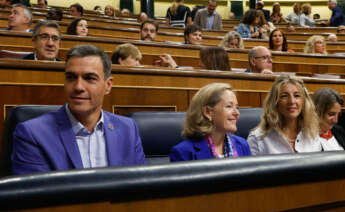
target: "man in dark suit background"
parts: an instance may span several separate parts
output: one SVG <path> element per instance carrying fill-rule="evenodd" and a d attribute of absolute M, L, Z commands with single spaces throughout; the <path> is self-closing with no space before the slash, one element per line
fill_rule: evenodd
<path fill-rule="evenodd" d="M 34 52 L 24 57 L 23 59 L 34 60 L 40 60 L 61 61 L 57 58 L 61 42 L 61 31 L 60 27 L 55 21 L 51 20 L 42 20 L 35 25 L 32 35 L 32 44 L 34 48 Z"/>
<path fill-rule="evenodd" d="M 264 5 L 264 2 L 262 1 L 257 1 L 256 5 L 256 9 L 259 10 L 263 11 L 266 21 L 270 21 L 270 11 L 268 10 L 263 9 Z"/>

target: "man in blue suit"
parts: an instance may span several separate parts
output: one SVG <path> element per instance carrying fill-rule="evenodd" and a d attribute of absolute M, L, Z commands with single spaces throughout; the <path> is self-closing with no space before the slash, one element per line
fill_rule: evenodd
<path fill-rule="evenodd" d="M 34 119 L 24 122 L 18 125 L 14 133 L 14 140 L 12 158 L 12 166 L 13 174 L 21 174 L 37 172 L 44 172 L 56 170 L 65 170 L 77 168 L 86 168 L 112 166 L 137 165 L 146 164 L 145 158 L 138 129 L 136 124 L 132 119 L 112 114 L 102 110 L 104 96 L 110 93 L 112 86 L 111 67 L 111 63 L 108 57 L 102 50 L 97 47 L 89 45 L 83 45 L 72 48 L 67 55 L 65 71 L 65 81 L 64 88 L 67 99 L 67 103 L 57 111 L 51 112 Z"/>
<path fill-rule="evenodd" d="M 332 9 L 332 14 L 331 18 L 327 21 L 326 21 L 322 23 L 330 26 L 333 27 L 338 27 L 340 25 L 344 25 L 345 23 L 345 17 L 342 11 L 337 5 L 337 4 L 336 0 L 329 0 L 328 3 L 328 7 L 331 11 Z"/>

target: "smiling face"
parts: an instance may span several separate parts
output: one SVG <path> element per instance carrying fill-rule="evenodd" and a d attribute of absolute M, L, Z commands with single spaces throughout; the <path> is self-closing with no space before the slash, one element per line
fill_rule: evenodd
<path fill-rule="evenodd" d="M 341 114 L 341 105 L 337 102 L 336 102 L 325 112 L 324 116 L 321 121 L 320 125 L 321 131 L 325 133 L 333 128 L 334 124 L 338 123 L 338 119 Z"/>
<path fill-rule="evenodd" d="M 39 29 L 38 35 L 37 37 L 33 39 L 32 43 L 35 50 L 36 56 L 38 60 L 53 60 L 57 57 L 60 45 L 60 37 L 59 33 L 57 29 L 53 27 L 49 27 L 43 26 Z"/>
<path fill-rule="evenodd" d="M 272 36 L 273 46 L 274 46 L 274 50 L 279 50 L 281 51 L 283 43 L 283 34 L 278 30 L 279 31 L 275 31 Z"/>
<path fill-rule="evenodd" d="M 209 109 L 209 110 L 204 109 L 204 115 L 211 120 L 212 120 L 214 127 L 215 132 L 222 134 L 228 133 L 232 133 L 236 132 L 237 128 L 236 124 L 240 114 L 238 110 L 238 104 L 236 96 L 233 92 L 229 90 L 225 90 L 221 96 L 220 100 L 214 107 Z"/>
<path fill-rule="evenodd" d="M 69 108 L 73 114 L 78 120 L 83 119 L 79 117 L 91 116 L 94 114 L 100 114 L 103 103 L 104 96 L 110 92 L 112 84 L 112 77 L 107 78 L 109 79 L 104 79 L 103 64 L 101 58 L 98 56 L 88 56 L 84 57 L 74 57 L 70 58 L 66 64 L 65 81 L 64 89 L 66 95 Z"/>
<path fill-rule="evenodd" d="M 202 32 L 200 31 L 196 31 L 192 33 L 191 32 L 188 36 L 188 39 L 190 44 L 199 45 L 201 44 L 202 40 Z"/>
<path fill-rule="evenodd" d="M 289 121 L 293 121 L 297 120 L 298 116 L 301 114 L 304 102 L 304 97 L 302 92 L 300 88 L 294 84 L 290 83 L 286 83 L 281 86 L 280 91 L 278 98 L 277 107 L 278 111 L 284 119 L 285 123 Z"/>
<path fill-rule="evenodd" d="M 77 35 L 83 36 L 87 36 L 88 34 L 88 25 L 87 21 L 82 19 L 82 20 L 79 21 L 76 27 L 76 31 Z"/>

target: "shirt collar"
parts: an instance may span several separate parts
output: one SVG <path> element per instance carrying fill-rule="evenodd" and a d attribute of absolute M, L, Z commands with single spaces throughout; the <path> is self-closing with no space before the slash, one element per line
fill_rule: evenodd
<path fill-rule="evenodd" d="M 87 128 L 78 121 L 73 115 L 69 109 L 68 104 L 66 104 L 65 107 L 67 114 L 68 117 L 72 126 L 72 129 L 75 135 L 77 135 L 83 132 L 89 132 Z M 101 116 L 97 123 L 96 124 L 94 128 L 94 130 L 100 130 L 103 132 L 104 119 L 103 110 L 101 110 Z"/>
<path fill-rule="evenodd" d="M 34 51 L 34 60 L 38 60 L 36 56 L 36 53 Z M 57 61 L 55 57 L 54 60 L 55 63 Z"/>

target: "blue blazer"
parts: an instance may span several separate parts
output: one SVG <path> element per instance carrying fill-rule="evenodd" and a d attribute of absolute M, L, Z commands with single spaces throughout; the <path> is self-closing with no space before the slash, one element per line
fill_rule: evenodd
<path fill-rule="evenodd" d="M 204 140 L 185 140 L 180 143 L 176 145 L 171 149 L 170 156 L 170 161 L 179 161 L 196 160 L 209 159 L 213 158 L 210 149 L 206 140 L 207 139 L 202 139 Z M 238 154 L 238 156 L 242 156 L 251 155 L 250 149 L 248 144 L 246 140 L 238 136 L 230 135 L 231 141 L 233 141 L 235 147 Z"/>
<path fill-rule="evenodd" d="M 77 168 L 83 168 L 82 160 L 80 154 L 75 135 L 72 129 L 71 124 L 66 112 L 65 106 L 62 106 L 59 110 L 47 113 L 37 118 L 21 123 L 16 128 L 13 137 L 12 170 L 13 174 L 21 174 L 37 172 L 44 172 L 56 170 L 67 170 Z M 138 129 L 134 120 L 124 117 L 116 115 L 104 111 L 104 130 L 106 143 L 107 157 L 109 166 L 114 166 L 137 165 L 146 164 L 145 158 Z"/>

